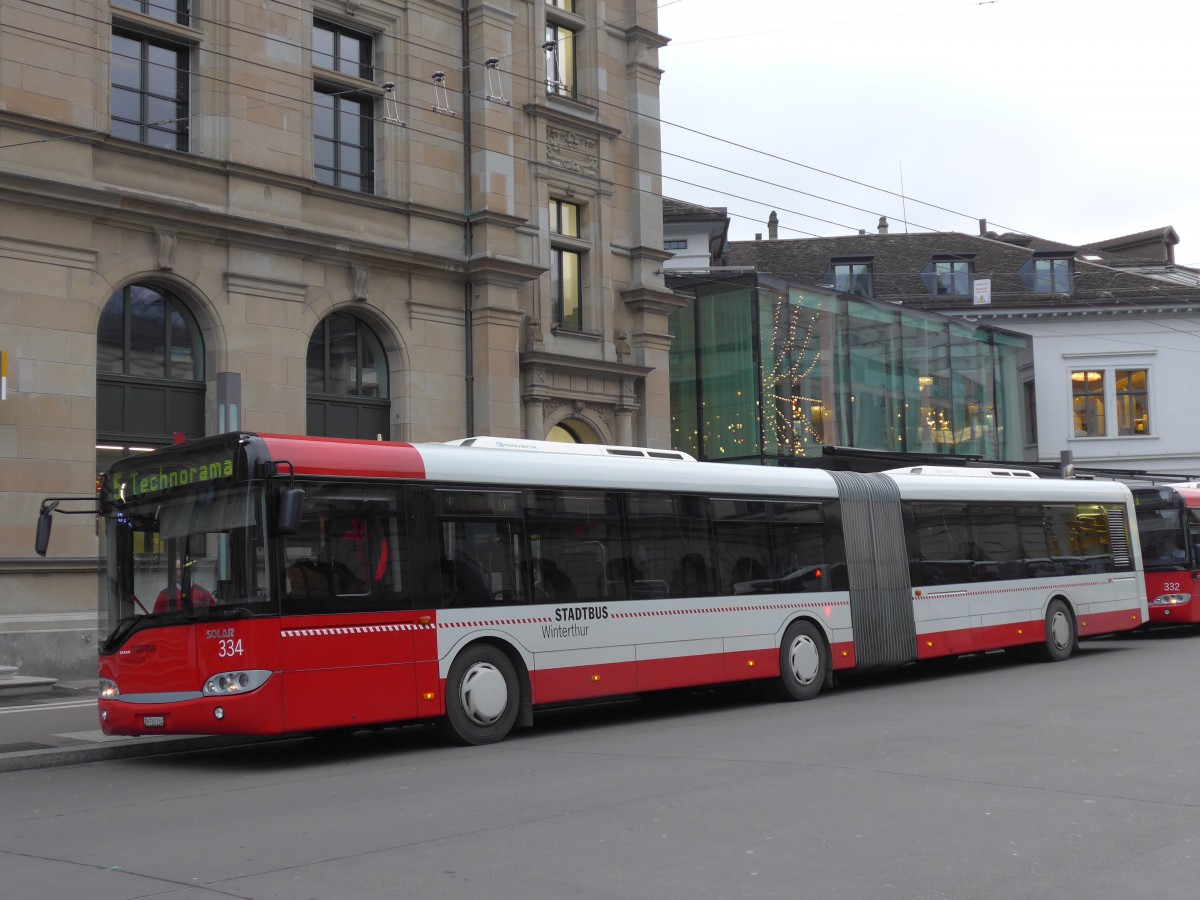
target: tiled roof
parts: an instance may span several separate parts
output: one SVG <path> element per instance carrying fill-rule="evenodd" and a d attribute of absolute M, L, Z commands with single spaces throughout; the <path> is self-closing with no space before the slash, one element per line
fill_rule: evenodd
<path fill-rule="evenodd" d="M 924 232 L 907 234 L 865 234 L 826 238 L 742 241 L 730 242 L 726 265 L 755 267 L 760 273 L 776 275 L 811 284 L 830 284 L 829 267 L 832 259 L 863 257 L 871 259 L 875 297 L 927 309 L 952 310 L 972 305 L 971 297 L 950 297 L 931 295 L 919 273 L 933 258 L 971 260 L 973 277 L 991 279 L 993 306 L 1035 303 L 1048 306 L 1109 303 L 1161 303 L 1173 297 L 1191 302 L 1200 302 L 1200 291 L 1174 285 L 1154 278 L 1075 258 L 1074 293 L 1070 296 L 1034 293 L 1016 274 L 1034 253 L 1051 251 L 1074 255 L 1076 247 L 1035 239 L 1031 247 L 1017 245 L 996 237 L 971 235 L 955 232 Z"/>
<path fill-rule="evenodd" d="M 664 196 L 662 199 L 664 219 L 677 218 L 727 218 L 727 208 L 723 207 L 712 208 L 675 199 Z"/>

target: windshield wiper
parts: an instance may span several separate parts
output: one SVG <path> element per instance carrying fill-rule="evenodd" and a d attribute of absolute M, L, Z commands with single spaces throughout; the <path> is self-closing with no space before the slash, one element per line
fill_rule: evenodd
<path fill-rule="evenodd" d="M 104 642 L 106 648 L 110 648 L 118 646 L 135 628 L 145 617 L 139 614 L 123 617 L 119 622 L 116 627 L 109 633 Z"/>

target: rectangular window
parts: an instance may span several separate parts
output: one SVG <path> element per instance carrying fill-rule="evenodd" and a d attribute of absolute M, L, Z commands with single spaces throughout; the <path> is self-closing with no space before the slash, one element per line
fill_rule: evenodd
<path fill-rule="evenodd" d="M 314 126 L 314 179 L 320 183 L 361 192 L 373 191 L 373 98 L 365 95 L 348 94 L 335 88 L 316 86 L 313 94 Z"/>
<path fill-rule="evenodd" d="M 405 522 L 395 487 L 387 485 L 308 484 L 301 529 L 286 538 L 283 545 L 284 561 L 283 610 L 288 614 L 412 608 L 412 590 Z"/>
<path fill-rule="evenodd" d="M 630 546 L 637 551 L 632 561 L 639 568 L 642 585 L 646 591 L 654 590 L 656 596 L 668 596 L 677 598 L 712 596 L 719 591 L 719 576 L 710 562 L 714 557 L 711 544 L 707 499 L 694 496 L 647 493 L 627 495 L 628 535 Z"/>
<path fill-rule="evenodd" d="M 189 0 L 111 0 L 112 8 L 127 10 L 161 20 L 183 25 L 187 25 L 189 21 Z"/>
<path fill-rule="evenodd" d="M 939 261 L 935 260 L 933 266 L 935 290 L 936 295 L 953 296 L 967 296 L 970 292 L 970 264 L 966 261 Z"/>
<path fill-rule="evenodd" d="M 373 80 L 373 42 L 370 36 L 345 29 L 339 26 L 319 20 L 313 20 L 313 65 L 356 78 Z"/>
<path fill-rule="evenodd" d="M 580 236 L 579 228 L 580 218 L 580 205 L 560 200 L 550 199 L 550 229 L 552 233 L 576 238 Z"/>
<path fill-rule="evenodd" d="M 688 245 L 686 238 L 681 240 L 664 240 L 664 249 L 669 251 L 686 250 Z"/>
<path fill-rule="evenodd" d="M 565 25 L 547 22 L 545 34 L 546 74 L 548 93 L 574 97 L 577 89 L 577 79 L 575 45 L 576 31 Z"/>
<path fill-rule="evenodd" d="M 573 251 L 552 247 L 551 258 L 551 286 L 554 309 L 554 326 L 565 330 L 576 331 L 583 331 L 582 315 L 581 254 Z"/>
<path fill-rule="evenodd" d="M 1104 372 L 1096 370 L 1074 370 L 1070 375 L 1074 424 L 1073 433 L 1075 437 L 1106 436 L 1105 409 L 1105 381 Z"/>
<path fill-rule="evenodd" d="M 873 296 L 872 273 L 872 264 L 868 262 L 833 262 L 832 267 L 833 280 L 835 289 L 841 292 L 867 297 Z"/>
<path fill-rule="evenodd" d="M 551 256 L 551 289 L 554 327 L 572 331 L 582 331 L 584 326 L 582 312 L 582 282 L 583 250 L 575 246 L 561 246 L 553 244 L 555 236 L 576 240 L 580 238 L 581 207 L 577 204 L 552 198 L 549 205 L 550 221 L 549 226 L 552 237 Z"/>
<path fill-rule="evenodd" d="M 547 4 L 553 7 L 569 12 L 575 12 L 575 0 L 546 0 Z"/>
<path fill-rule="evenodd" d="M 1034 258 L 1033 263 L 1033 291 L 1040 293 L 1070 293 L 1071 289 L 1070 278 L 1070 268 L 1071 260 L 1067 258 Z"/>
<path fill-rule="evenodd" d="M 1149 434 L 1148 377 L 1148 369 L 1116 369 L 1114 378 L 1116 403 L 1117 433 L 1122 436 Z"/>
<path fill-rule="evenodd" d="M 529 543 L 534 602 L 573 602 L 628 598 L 639 575 L 623 543 L 618 496 L 604 492 L 567 489 L 530 489 L 525 496 L 525 528 Z"/>
<path fill-rule="evenodd" d="M 1031 380 L 1023 383 L 1026 435 L 1026 444 L 1035 446 L 1038 442 L 1038 430 L 1036 396 L 1036 382 Z"/>
<path fill-rule="evenodd" d="M 111 67 L 111 131 L 114 136 L 156 147 L 187 152 L 188 147 L 189 101 L 189 49 L 185 46 L 134 32 L 114 30 L 112 36 Z"/>

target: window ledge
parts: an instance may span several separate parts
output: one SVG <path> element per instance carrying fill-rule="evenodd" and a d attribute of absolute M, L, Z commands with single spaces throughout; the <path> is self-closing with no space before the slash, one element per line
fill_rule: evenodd
<path fill-rule="evenodd" d="M 385 93 L 382 86 L 372 81 L 347 75 L 339 72 L 314 65 L 312 71 L 314 84 L 337 87 L 342 90 L 348 90 L 370 95 L 379 98 L 385 97 Z"/>
<path fill-rule="evenodd" d="M 124 9 L 111 8 L 111 23 L 113 28 L 131 30 L 147 35 L 194 46 L 198 46 L 203 40 L 203 33 L 193 28 Z"/>

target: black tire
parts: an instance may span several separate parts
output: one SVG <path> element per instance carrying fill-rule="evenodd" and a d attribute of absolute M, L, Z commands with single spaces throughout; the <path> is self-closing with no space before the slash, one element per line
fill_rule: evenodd
<path fill-rule="evenodd" d="M 828 652 L 823 636 L 817 626 L 806 620 L 798 620 L 787 628 L 780 646 L 780 676 L 771 686 L 771 693 L 778 700 L 808 700 L 817 696 L 825 684 L 829 668 Z"/>
<path fill-rule="evenodd" d="M 1045 620 L 1045 638 L 1040 654 L 1044 660 L 1054 662 L 1064 661 L 1072 655 L 1077 643 L 1077 637 L 1075 620 L 1066 602 L 1059 598 L 1053 598 L 1048 605 Z"/>
<path fill-rule="evenodd" d="M 452 740 L 467 745 L 485 745 L 503 740 L 515 726 L 520 706 L 520 687 L 514 666 L 503 652 L 490 644 L 475 644 L 463 651 L 451 665 L 446 684 L 446 715 L 441 724 L 443 733 Z"/>

